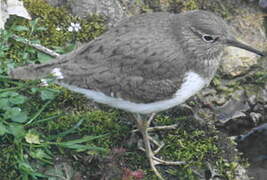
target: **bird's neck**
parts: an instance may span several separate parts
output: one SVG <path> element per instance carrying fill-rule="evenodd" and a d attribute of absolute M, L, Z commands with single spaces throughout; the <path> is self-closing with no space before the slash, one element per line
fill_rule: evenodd
<path fill-rule="evenodd" d="M 208 85 L 214 76 L 219 67 L 222 56 L 223 53 L 221 52 L 208 57 L 207 56 L 203 57 L 205 56 L 200 57 L 196 57 L 196 59 L 193 59 L 191 63 L 192 64 L 191 67 L 187 67 L 189 68 L 193 71 L 197 73 L 203 77 L 207 82 Z"/>

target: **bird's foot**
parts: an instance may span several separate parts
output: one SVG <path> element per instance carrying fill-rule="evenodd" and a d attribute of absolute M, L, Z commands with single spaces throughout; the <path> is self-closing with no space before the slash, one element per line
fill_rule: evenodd
<path fill-rule="evenodd" d="M 151 128 L 149 126 L 151 122 L 155 115 L 152 115 L 149 119 L 148 121 L 142 120 L 140 115 L 136 115 L 137 125 L 139 132 L 141 132 L 141 133 L 143 137 L 143 141 L 144 147 L 138 147 L 142 150 L 146 152 L 147 157 L 148 157 L 151 168 L 159 179 L 164 180 L 164 179 L 159 172 L 156 167 L 156 165 L 181 165 L 186 163 L 182 161 L 166 161 L 156 157 L 156 154 L 161 150 L 164 145 L 164 143 L 160 143 L 150 136 L 148 132 L 150 131 L 166 129 L 173 129 L 177 128 L 177 125 L 164 126 L 160 126 Z M 157 146 L 156 150 L 153 151 L 151 142 Z"/>
<path fill-rule="evenodd" d="M 159 165 L 165 165 L 170 166 L 179 165 L 177 166 L 182 165 L 186 163 L 183 161 L 166 161 L 159 158 L 155 156 L 155 154 L 151 151 L 147 149 L 148 150 L 146 153 L 147 153 L 147 157 L 148 157 L 151 169 L 153 170 L 155 174 L 160 180 L 164 180 L 164 179 L 157 169 L 156 166 Z"/>
<path fill-rule="evenodd" d="M 210 177 L 205 177 L 207 178 L 212 180 L 213 179 L 217 179 L 222 178 L 224 177 L 220 174 L 219 174 L 218 170 L 213 168 L 210 163 L 207 163 L 208 168 L 209 172 L 206 174 Z"/>
<path fill-rule="evenodd" d="M 170 125 L 160 126 L 150 127 L 150 125 L 156 114 L 154 112 L 149 118 L 147 122 L 146 123 L 146 131 L 149 132 L 164 130 L 172 130 L 177 129 L 178 125 L 179 124 L 174 124 Z M 162 141 L 160 142 L 148 134 L 148 137 L 149 141 L 153 143 L 153 145 L 157 146 L 156 150 L 153 151 L 154 156 L 155 155 L 163 148 L 165 144 Z M 145 152 L 146 151 L 142 144 L 144 144 L 143 139 L 140 139 L 137 144 L 139 149 Z M 133 133 L 135 133 L 141 130 L 138 129 L 136 129 L 131 132 Z M 152 146 L 151 149 L 153 149 Z"/>
<path fill-rule="evenodd" d="M 152 137 L 153 136 L 148 135 L 148 138 L 151 143 L 156 146 L 156 148 L 153 152 L 154 155 L 155 153 L 155 155 L 159 153 L 162 148 L 164 147 L 165 143 L 163 141 L 159 141 Z M 152 127 L 148 127 L 147 130 L 149 132 L 151 132 L 159 130 L 172 130 L 177 128 L 179 126 L 176 124 L 172 124 L 174 125 L 160 126 Z M 143 139 L 139 139 L 137 144 L 139 149 L 145 152 L 146 151 L 144 147 L 143 148 L 144 141 L 143 143 Z M 133 130 L 132 133 L 134 133 L 140 130 L 137 129 L 135 130 Z"/>
<path fill-rule="evenodd" d="M 163 147 L 164 147 L 165 143 L 163 142 L 159 142 L 149 135 L 148 138 L 153 144 L 157 146 L 157 148 L 153 151 L 152 151 L 154 155 L 158 154 Z M 146 151 L 143 145 L 144 143 L 142 139 L 139 140 L 137 145 L 139 149 L 145 152 L 146 152 Z M 151 149 L 153 149 L 152 146 Z"/>
<path fill-rule="evenodd" d="M 187 162 L 181 161 L 169 161 L 163 160 L 159 158 L 158 158 L 155 156 L 153 156 L 154 164 L 157 165 L 182 165 L 186 163 Z"/>

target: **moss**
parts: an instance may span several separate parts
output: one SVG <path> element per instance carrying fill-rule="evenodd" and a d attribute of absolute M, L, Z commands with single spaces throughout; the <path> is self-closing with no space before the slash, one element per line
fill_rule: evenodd
<path fill-rule="evenodd" d="M 25 7 L 29 10 L 30 14 L 35 18 L 40 18 L 39 25 L 40 26 L 47 28 L 47 31 L 41 32 L 43 33 L 38 34 L 36 38 L 41 40 L 41 43 L 46 46 L 61 46 L 65 43 L 72 40 L 75 37 L 77 41 L 87 41 L 92 39 L 100 35 L 104 30 L 104 23 L 103 19 L 99 16 L 94 15 L 89 17 L 85 19 L 78 18 L 73 16 L 68 13 L 66 9 L 62 8 L 56 8 L 50 5 L 42 0 L 24 0 Z M 68 29 L 71 23 L 80 23 L 81 29 L 78 33 L 69 32 Z"/>
<path fill-rule="evenodd" d="M 183 6 L 182 10 L 186 10 L 186 11 L 198 9 L 199 7 L 198 1 L 196 0 L 188 0 L 183 2 Z"/>
<path fill-rule="evenodd" d="M 168 0 L 169 8 L 169 10 L 176 13 L 180 13 L 182 11 L 187 11 L 192 10 L 199 9 L 200 5 L 199 7 L 199 2 L 196 0 Z M 165 2 L 164 4 L 166 4 Z"/>
<path fill-rule="evenodd" d="M 158 156 L 167 160 L 171 160 L 186 161 L 186 164 L 178 167 L 164 167 L 158 166 L 159 171 L 164 175 L 166 179 L 178 178 L 182 180 L 196 180 L 200 178 L 194 172 L 203 172 L 203 169 L 207 168 L 208 161 L 212 166 L 212 168 L 217 169 L 225 178 L 233 179 L 236 171 L 237 155 L 233 150 L 233 146 L 229 147 L 230 141 L 226 139 L 226 137 L 220 134 L 212 127 L 208 127 L 201 125 L 196 121 L 187 117 L 171 118 L 166 115 L 159 115 L 154 122 L 158 125 L 167 125 L 169 124 L 178 123 L 178 129 L 165 132 L 160 132 L 161 138 L 164 142 L 165 146 L 160 152 Z M 129 162 L 131 167 L 138 167 L 144 170 L 146 174 L 145 179 L 157 179 L 153 172 L 151 170 L 145 156 L 145 153 L 137 151 L 133 148 L 131 153 L 128 153 L 124 158 Z M 153 135 L 158 137 L 158 133 Z"/>
<path fill-rule="evenodd" d="M 60 117 L 52 121 L 51 120 L 43 130 L 46 134 L 51 135 L 66 131 L 74 127 L 79 121 L 83 122 L 75 132 L 77 136 L 90 135 L 95 136 L 102 135 L 106 134 L 107 136 L 103 138 L 93 141 L 94 145 L 102 147 L 109 149 L 120 144 L 123 139 L 129 134 L 129 127 L 123 125 L 116 122 L 118 119 L 118 112 L 114 111 L 109 112 L 105 112 L 100 110 L 89 111 L 73 112 L 74 113 L 68 112 L 68 114 Z M 124 133 L 125 137 L 120 135 Z"/>
<path fill-rule="evenodd" d="M 1 140 L 1 145 L 0 152 L 1 156 L 0 157 L 0 167 L 1 179 L 6 180 L 13 179 L 17 179 L 19 175 L 19 174 L 16 168 L 13 167 L 16 167 L 16 157 L 14 149 L 16 149 L 15 145 L 7 144 Z"/>

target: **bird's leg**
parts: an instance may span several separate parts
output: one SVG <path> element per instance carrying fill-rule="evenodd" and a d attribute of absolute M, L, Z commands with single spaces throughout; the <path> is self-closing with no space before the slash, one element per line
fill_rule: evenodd
<path fill-rule="evenodd" d="M 171 125 L 161 126 L 149 127 L 148 130 L 149 131 L 166 130 L 172 130 L 177 129 L 178 125 L 177 124 L 173 124 Z"/>
<path fill-rule="evenodd" d="M 219 174 L 217 170 L 217 169 L 212 168 L 211 164 L 208 162 L 207 165 L 210 173 L 210 177 L 208 178 L 213 179 L 214 179 L 222 177 L 223 176 Z"/>
<path fill-rule="evenodd" d="M 157 152 L 158 154 L 160 150 L 164 147 L 165 143 L 164 142 L 160 142 L 160 143 L 153 138 L 154 137 L 149 136 L 149 140 L 154 143 L 154 144 L 158 146 L 156 150 L 153 151 L 156 156 Z"/>
<path fill-rule="evenodd" d="M 162 126 L 160 126 L 150 127 L 151 124 L 153 119 L 155 118 L 156 113 L 152 113 L 148 120 L 147 121 L 147 130 L 148 132 L 160 130 L 173 130 L 177 128 L 178 126 L 177 124 Z M 149 140 L 155 145 L 158 147 L 156 148 L 158 149 L 154 150 L 154 154 L 157 154 L 164 146 L 165 145 L 164 142 L 159 142 L 149 135 L 148 136 Z M 141 143 L 138 143 L 138 148 L 143 151 L 144 151 L 146 150 L 142 147 Z M 138 129 L 136 129 L 131 132 L 134 133 L 140 130 Z"/>
<path fill-rule="evenodd" d="M 160 126 L 150 127 L 152 121 L 155 117 L 156 113 L 152 113 L 147 122 L 148 126 L 148 131 L 164 130 L 172 130 L 177 128 L 178 126 L 177 124 L 162 126 Z"/>
<path fill-rule="evenodd" d="M 142 119 L 140 114 L 136 114 L 135 117 L 137 122 L 137 126 L 139 131 L 142 135 L 145 148 L 142 149 L 144 149 L 149 160 L 150 165 L 152 169 L 159 178 L 159 179 L 163 180 L 162 176 L 160 174 L 156 168 L 156 165 L 160 165 L 158 164 L 165 165 L 180 165 L 186 163 L 184 162 L 178 161 L 174 162 L 161 160 L 161 159 L 156 157 L 155 154 L 159 152 L 159 151 L 163 145 L 158 144 L 149 134 L 148 131 L 149 127 L 147 126 L 151 123 L 152 119 L 150 116 L 150 119 L 147 121 Z M 159 146 L 154 153 L 151 147 L 150 141 Z M 153 116 L 155 116 L 154 114 Z"/>
<path fill-rule="evenodd" d="M 150 165 L 152 169 L 159 178 L 159 179 L 164 180 L 160 173 L 158 171 L 155 166 L 156 166 L 155 162 L 154 161 L 154 155 L 151 148 L 149 137 L 148 133 L 147 128 L 148 123 L 144 120 L 141 118 L 140 114 L 136 114 L 135 116 L 137 123 L 138 130 L 139 130 L 143 137 L 143 139 L 145 147 L 146 154 L 149 160 Z"/>
<path fill-rule="evenodd" d="M 149 118 L 147 122 L 147 125 L 149 128 L 156 115 L 156 113 L 152 113 Z"/>
<path fill-rule="evenodd" d="M 160 142 L 160 143 L 154 139 L 154 138 L 149 135 L 148 134 L 148 139 L 156 145 L 158 146 L 156 150 L 153 151 L 153 152 L 155 156 L 158 152 L 159 153 L 160 150 L 164 147 L 165 143 L 164 142 Z M 143 151 L 145 152 L 146 151 L 143 146 L 142 144 L 144 143 L 140 141 L 138 141 L 138 148 Z"/>

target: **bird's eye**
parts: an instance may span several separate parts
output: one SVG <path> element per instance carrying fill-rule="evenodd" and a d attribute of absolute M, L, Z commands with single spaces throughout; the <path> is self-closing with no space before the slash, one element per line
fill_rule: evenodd
<path fill-rule="evenodd" d="M 214 42 L 219 38 L 215 38 L 209 35 L 203 35 L 202 38 L 205 42 L 209 42 L 210 43 Z"/>

